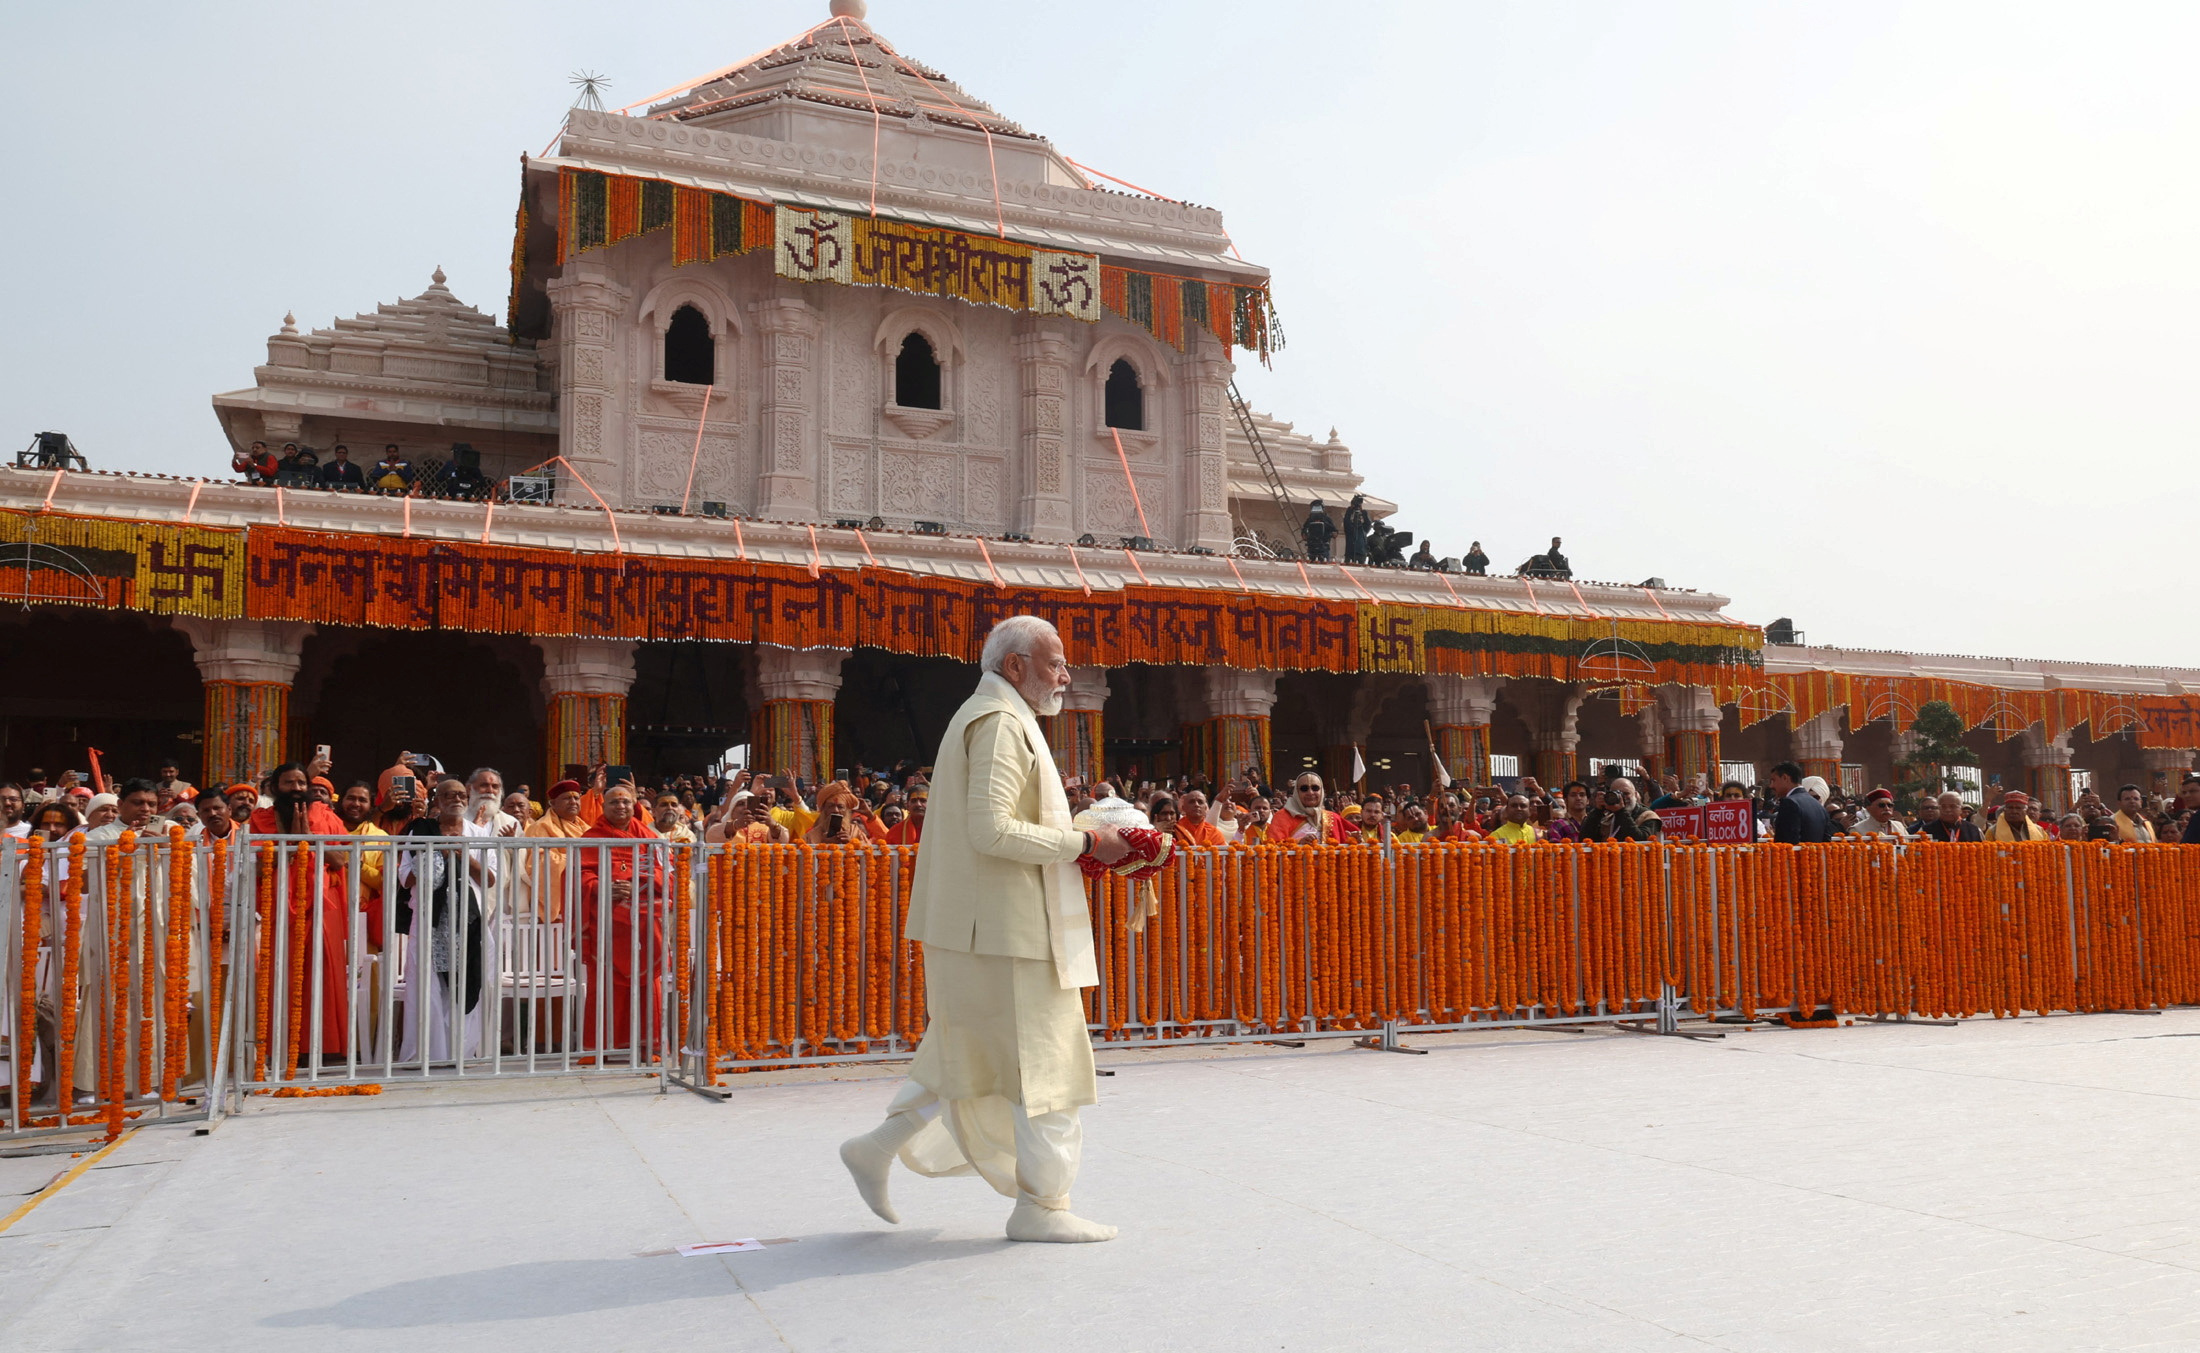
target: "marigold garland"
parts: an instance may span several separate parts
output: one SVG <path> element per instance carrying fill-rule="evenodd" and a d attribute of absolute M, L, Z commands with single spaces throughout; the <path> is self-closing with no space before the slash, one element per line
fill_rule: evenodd
<path fill-rule="evenodd" d="M 22 892 L 21 977 L 16 1026 L 18 1047 L 26 1048 L 36 1043 L 38 950 L 41 944 L 45 895 L 46 845 L 45 837 L 34 832 L 26 840 Z M 10 1059 L 15 1103 L 21 1105 L 30 1102 L 31 1056 L 19 1052 Z M 50 1079 L 54 1068 L 47 1068 Z"/>

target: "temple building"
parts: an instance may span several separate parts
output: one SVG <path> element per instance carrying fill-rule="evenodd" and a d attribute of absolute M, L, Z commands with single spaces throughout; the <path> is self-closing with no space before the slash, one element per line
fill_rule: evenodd
<path fill-rule="evenodd" d="M 1294 554 L 1309 502 L 1392 515 L 1379 464 L 1246 407 L 1232 381 L 1237 362 L 1270 360 L 1280 341 L 1267 270 L 1238 256 L 1217 210 L 1153 196 L 1099 176 L 876 33 L 852 0 L 836 0 L 829 18 L 791 41 L 625 113 L 574 108 L 550 157 L 524 160 L 502 323 L 452 295 L 439 268 L 423 293 L 308 332 L 287 315 L 249 385 L 212 400 L 229 446 L 345 446 L 372 483 L 387 448 L 404 471 L 368 493 L 63 471 L 0 470 L 0 775 L 81 764 L 86 746 L 133 767 L 176 756 L 189 776 L 222 783 L 328 742 L 344 774 L 368 774 L 409 750 L 548 782 L 570 763 L 630 763 L 646 775 L 701 769 L 730 744 L 751 743 L 757 766 L 825 780 L 847 765 L 930 759 L 993 619 L 1026 610 L 1055 618 L 1078 672 L 1052 738 L 1066 769 L 1085 774 L 1348 772 L 1357 751 L 1375 782 L 1428 784 L 1438 756 L 1458 780 L 1531 773 L 1553 786 L 1606 760 L 1707 777 L 1792 756 L 1839 783 L 1890 782 L 1921 704 L 1946 699 L 1962 713 L 1982 778 L 2067 799 L 2075 773 L 2163 786 L 2193 765 L 2200 670 L 1945 658 L 1772 643 L 1717 595 L 1662 586 L 1352 566 Z"/>

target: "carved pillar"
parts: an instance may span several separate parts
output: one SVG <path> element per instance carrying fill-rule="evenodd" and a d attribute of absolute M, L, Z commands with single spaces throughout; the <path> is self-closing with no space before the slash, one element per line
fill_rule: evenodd
<path fill-rule="evenodd" d="M 1448 674 L 1431 674 L 1425 678 L 1428 708 L 1438 756 L 1454 782 L 1472 786 L 1489 783 L 1489 736 L 1498 690 L 1506 678 L 1496 677 L 1473 678 Z"/>
<path fill-rule="evenodd" d="M 1073 539 L 1067 445 L 1070 341 L 1060 324 L 1034 320 L 1014 338 L 1020 389 L 1018 497 L 1014 516 L 1015 528 L 1039 540 L 1066 541 Z"/>
<path fill-rule="evenodd" d="M 761 698 L 751 724 L 751 762 L 761 772 L 793 774 L 805 782 L 822 784 L 831 778 L 835 745 L 835 703 L 841 683 L 841 665 L 848 651 L 834 648 L 793 649 L 767 644 L 758 646 L 758 687 Z"/>
<path fill-rule="evenodd" d="M 1665 734 L 1665 764 L 1662 768 L 1678 776 L 1685 789 L 1692 776 L 1702 776 L 1706 789 L 1715 795 L 1719 785 L 1721 711 L 1710 688 L 1688 686 L 1662 686 L 1658 692 L 1658 711 Z"/>
<path fill-rule="evenodd" d="M 562 779 L 566 765 L 625 765 L 628 753 L 626 703 L 635 675 L 635 645 L 632 641 L 539 636 L 532 639 L 544 657 L 544 675 L 541 686 L 547 715 L 545 739 L 545 786 Z"/>
<path fill-rule="evenodd" d="M 1555 790 L 1578 775 L 1578 711 L 1585 692 L 1563 683 L 1540 682 L 1526 685 L 1517 683 L 1508 689 L 1508 702 L 1513 704 L 1530 730 L 1535 776 L 1545 788 Z"/>
<path fill-rule="evenodd" d="M 2163 795 L 2175 795 L 2179 790 L 2185 776 L 2192 772 L 2196 753 L 2191 749 L 2142 748 L 2140 754 L 2150 792 Z"/>
<path fill-rule="evenodd" d="M 1816 775 L 1825 779 L 1829 785 L 1838 788 L 1843 744 L 1840 721 L 1842 710 L 1838 707 L 1823 712 L 1793 730 L 1791 736 L 1791 755 L 1801 766 L 1806 776 Z"/>
<path fill-rule="evenodd" d="M 289 758 L 287 751 L 289 696 L 301 662 L 302 644 L 314 626 L 300 622 L 207 619 L 176 615 L 171 622 L 191 640 L 204 689 L 201 786 L 221 786 L 243 781 L 255 782 Z"/>
<path fill-rule="evenodd" d="M 1104 777 L 1103 709 L 1110 692 L 1105 667 L 1078 667 L 1071 670 L 1071 683 L 1064 695 L 1062 713 L 1040 719 L 1056 764 L 1062 774 L 1079 776 L 1088 785 Z"/>
<path fill-rule="evenodd" d="M 1217 786 L 1225 786 L 1249 766 L 1257 767 L 1261 782 L 1272 783 L 1271 713 L 1277 698 L 1275 672 L 1213 667 L 1202 669 L 1204 718 L 1187 729 L 1185 767 L 1203 772 Z"/>
<path fill-rule="evenodd" d="M 1184 507 L 1178 537 L 1181 547 L 1203 547 L 1226 553 L 1234 539 L 1227 500 L 1224 428 L 1226 393 L 1233 370 L 1219 342 L 1206 333 L 1197 333 L 1194 349 L 1182 366 L 1188 376 L 1185 416 L 1188 424 L 1181 490 Z"/>
<path fill-rule="evenodd" d="M 2038 725 L 2026 730 L 2019 738 L 2019 758 L 2027 773 L 2027 791 L 2050 812 L 2058 815 L 2068 810 L 2070 800 L 2070 770 L 2073 754 L 2069 741 L 2072 733 L 2068 729 L 2052 740 L 2045 737 Z"/>
<path fill-rule="evenodd" d="M 612 507 L 626 505 L 621 440 L 627 423 L 621 392 L 622 361 L 617 336 L 632 293 L 593 260 L 568 261 L 564 275 L 549 282 L 546 289 L 552 306 L 559 416 L 559 451 L 569 467 Z M 587 505 L 594 501 L 577 486 L 560 493 L 560 501 Z"/>
<path fill-rule="evenodd" d="M 759 420 L 759 464 L 758 515 L 769 519 L 814 520 L 818 515 L 819 452 L 815 398 L 817 380 L 814 368 L 822 322 L 817 310 L 797 297 L 779 297 L 752 304 L 766 363 Z"/>

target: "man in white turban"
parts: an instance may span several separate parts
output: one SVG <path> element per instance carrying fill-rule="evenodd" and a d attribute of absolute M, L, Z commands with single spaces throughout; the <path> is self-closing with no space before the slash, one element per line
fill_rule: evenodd
<path fill-rule="evenodd" d="M 1037 716 L 1058 713 L 1070 676 L 1059 634 L 1038 616 L 1003 619 L 988 635 L 981 657 L 982 680 L 948 727 L 932 775 L 929 818 L 918 854 L 905 935 L 924 944 L 929 1022 L 908 1077 L 878 1128 L 843 1143 L 841 1155 L 867 1205 L 885 1221 L 898 1222 L 887 1184 L 894 1159 L 929 1177 L 976 1173 L 1015 1204 L 1005 1231 L 1012 1241 L 1085 1242 L 1113 1239 L 1117 1229 L 1075 1216 L 1068 1199 L 1081 1153 L 1080 1109 L 1097 1101 L 1093 1058 L 1079 989 L 1099 981 L 1078 858 L 1114 865 L 1130 850 L 1114 827 L 1077 830 Z"/>

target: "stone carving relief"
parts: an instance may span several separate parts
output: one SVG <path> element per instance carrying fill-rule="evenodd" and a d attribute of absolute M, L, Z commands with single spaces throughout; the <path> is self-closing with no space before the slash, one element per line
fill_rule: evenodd
<path fill-rule="evenodd" d="M 775 413 L 774 448 L 774 469 L 781 472 L 799 472 L 803 467 L 804 414 L 783 410 Z"/>
<path fill-rule="evenodd" d="M 968 520 L 973 525 L 998 525 L 1003 519 L 1001 502 L 1003 470 L 1002 462 L 988 459 L 974 459 L 967 462 L 965 468 L 965 501 Z"/>
<path fill-rule="evenodd" d="M 873 377 L 877 370 L 876 360 L 863 341 L 863 336 L 853 325 L 842 328 L 834 343 L 831 387 L 828 398 L 834 430 L 844 433 L 861 435 L 869 432 L 873 425 L 873 407 L 877 401 Z"/>
<path fill-rule="evenodd" d="M 806 340 L 801 334 L 780 334 L 775 336 L 773 350 L 775 363 L 795 363 L 803 361 L 806 356 Z"/>
<path fill-rule="evenodd" d="M 605 349 L 594 346 L 577 346 L 573 354 L 573 375 L 576 383 L 599 385 L 605 384 Z"/>
<path fill-rule="evenodd" d="M 1091 467 L 1086 471 L 1083 498 L 1083 523 L 1086 529 L 1100 537 L 1137 535 L 1137 511 L 1120 470 Z"/>
<path fill-rule="evenodd" d="M 602 311 L 582 309 L 573 311 L 575 336 L 582 341 L 601 342 L 608 332 L 608 317 Z"/>
<path fill-rule="evenodd" d="M 678 434 L 662 431 L 643 431 L 638 438 L 639 446 L 636 454 L 631 477 L 635 498 L 644 502 L 677 501 L 684 489 L 692 447 L 682 445 Z"/>
<path fill-rule="evenodd" d="M 1002 373 L 995 364 L 981 359 L 973 361 L 969 383 L 967 433 L 970 441 L 987 446 L 999 446 L 1002 438 Z"/>
<path fill-rule="evenodd" d="M 1202 458 L 1200 470 L 1200 489 L 1201 507 L 1208 510 L 1220 509 L 1223 505 L 1224 480 L 1223 463 L 1220 455 L 1209 455 Z"/>
<path fill-rule="evenodd" d="M 831 504 L 834 509 L 845 512 L 865 512 L 869 506 L 869 448 L 858 446 L 835 445 L 832 451 Z"/>
<path fill-rule="evenodd" d="M 601 451 L 604 404 L 603 396 L 592 394 L 574 395 L 573 423 L 574 449 L 582 455 L 594 455 Z"/>
<path fill-rule="evenodd" d="M 1051 495 L 1063 492 L 1062 471 L 1063 454 L 1060 443 L 1042 444 L 1039 450 L 1037 460 L 1038 492 Z"/>
<path fill-rule="evenodd" d="M 898 515 L 943 519 L 951 514 L 952 461 L 946 456 L 923 455 L 907 451 L 889 450 L 882 453 L 880 469 L 880 506 L 882 511 Z"/>
<path fill-rule="evenodd" d="M 774 397 L 777 402 L 785 404 L 803 403 L 806 399 L 807 372 L 801 368 L 791 367 L 780 367 L 774 371 Z"/>

